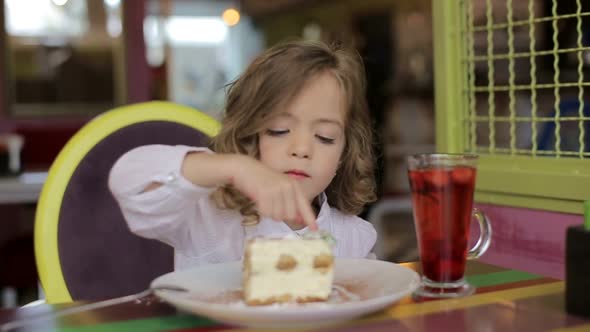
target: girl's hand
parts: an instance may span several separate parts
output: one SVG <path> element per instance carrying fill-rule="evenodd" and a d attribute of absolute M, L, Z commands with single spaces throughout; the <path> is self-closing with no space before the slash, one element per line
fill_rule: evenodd
<path fill-rule="evenodd" d="M 270 168 L 253 158 L 246 156 L 239 155 L 233 165 L 235 165 L 235 172 L 232 172 L 233 176 L 230 181 L 235 188 L 254 201 L 260 214 L 276 220 L 282 220 L 290 222 L 304 223 L 312 230 L 317 230 L 316 218 L 310 203 L 303 193 L 302 189 L 297 181 L 289 176 L 278 172 Z"/>

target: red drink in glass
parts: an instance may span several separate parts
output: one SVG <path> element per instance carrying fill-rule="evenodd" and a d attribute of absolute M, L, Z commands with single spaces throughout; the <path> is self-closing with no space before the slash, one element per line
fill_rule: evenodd
<path fill-rule="evenodd" d="M 468 247 L 467 248 L 472 213 L 472 209 L 476 172 L 475 168 L 467 166 L 456 166 L 452 168 L 430 168 L 410 170 L 409 175 L 412 194 L 414 216 L 423 273 L 425 277 L 435 282 L 448 283 L 457 281 L 463 278 Z"/>
<path fill-rule="evenodd" d="M 490 246 L 492 231 L 489 221 L 483 212 L 472 208 L 476 174 L 477 156 L 469 154 L 421 154 L 408 157 L 409 180 L 412 194 L 413 212 L 422 268 L 422 277 L 420 287 L 413 293 L 420 297 L 458 297 L 473 294 L 475 288 L 464 280 L 464 276 L 466 260 L 480 257 Z M 480 230 L 480 238 L 472 249 L 467 248 L 472 218 L 477 219 Z"/>

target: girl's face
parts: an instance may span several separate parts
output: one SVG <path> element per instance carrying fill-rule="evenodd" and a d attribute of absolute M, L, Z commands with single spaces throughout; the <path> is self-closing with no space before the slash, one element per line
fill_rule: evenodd
<path fill-rule="evenodd" d="M 345 144 L 345 132 L 346 104 L 343 92 L 337 79 L 330 72 L 325 72 L 311 79 L 286 107 L 275 111 L 274 115 L 270 117 L 263 130 L 259 135 L 259 150 L 261 162 L 273 169 L 291 176 L 299 182 L 307 198 L 311 201 L 319 194 L 325 190 L 335 176 Z"/>

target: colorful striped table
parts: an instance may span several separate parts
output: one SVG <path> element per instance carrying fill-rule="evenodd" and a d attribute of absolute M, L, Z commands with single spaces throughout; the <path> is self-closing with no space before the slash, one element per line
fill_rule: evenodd
<path fill-rule="evenodd" d="M 344 331 L 348 332 L 365 331 L 369 332 L 392 331 L 590 331 L 590 318 L 582 318 L 569 315 L 565 312 L 564 299 L 565 285 L 563 281 L 519 271 L 506 269 L 474 261 L 467 264 L 467 280 L 478 287 L 475 295 L 460 299 L 416 301 L 409 297 L 381 312 L 335 326 L 319 329 L 308 329 L 308 331 Z M 205 318 L 180 313 L 170 306 L 152 297 L 143 300 L 44 321 L 36 325 L 30 325 L 18 331 L 60 331 L 67 332 L 138 331 L 197 332 L 226 330 L 237 331 L 256 331 L 252 329 L 243 329 L 222 325 Z M 66 305 L 43 305 L 35 307 L 10 310 L 0 310 L 0 324 L 41 314 L 77 304 Z M 409 263 L 405 266 L 418 270 L 418 264 Z"/>

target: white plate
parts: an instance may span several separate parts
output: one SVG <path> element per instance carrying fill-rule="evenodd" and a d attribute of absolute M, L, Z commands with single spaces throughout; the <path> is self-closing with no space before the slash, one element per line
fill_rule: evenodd
<path fill-rule="evenodd" d="M 339 291 L 335 291 L 328 302 L 300 304 L 277 304 L 265 306 L 247 306 L 240 300 L 241 276 L 241 262 L 206 265 L 186 270 L 169 273 L 154 280 L 151 286 L 176 286 L 189 289 L 190 293 L 167 291 L 156 291 L 157 296 L 181 310 L 204 316 L 226 324 L 253 327 L 300 327 L 325 325 L 351 319 L 383 309 L 413 292 L 419 284 L 419 275 L 411 269 L 389 262 L 365 259 L 335 259 L 335 278 L 334 283 Z"/>

